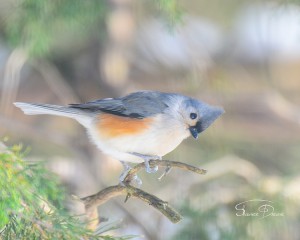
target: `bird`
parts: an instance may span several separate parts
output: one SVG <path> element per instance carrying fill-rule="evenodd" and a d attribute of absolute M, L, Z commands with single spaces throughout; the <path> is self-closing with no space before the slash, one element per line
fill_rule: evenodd
<path fill-rule="evenodd" d="M 119 98 L 108 98 L 100 99 L 83 103 L 71 104 L 64 106 L 35 103 L 15 102 L 14 105 L 19 108 L 27 115 L 33 115 L 44 114 L 61 116 L 71 118 L 76 120 L 87 129 L 90 140 L 104 153 L 118 160 L 123 164 L 124 170 L 119 179 L 121 183 L 130 169 L 129 163 L 145 163 L 145 168 L 148 173 L 156 172 L 158 167 L 150 167 L 149 160 L 161 160 L 163 156 L 175 149 L 182 141 L 190 136 L 197 139 L 199 134 L 205 130 L 220 116 L 224 113 L 224 108 L 210 105 L 202 101 L 176 93 L 170 93 L 155 91 L 138 91 Z"/>

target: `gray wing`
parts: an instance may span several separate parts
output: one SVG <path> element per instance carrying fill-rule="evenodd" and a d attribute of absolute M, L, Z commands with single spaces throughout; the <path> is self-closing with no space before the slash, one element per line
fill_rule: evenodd
<path fill-rule="evenodd" d="M 102 99 L 82 104 L 71 104 L 70 107 L 73 108 L 78 108 L 84 111 L 89 112 L 104 112 L 120 116 L 123 116 L 133 118 L 143 118 L 161 113 L 168 107 L 166 100 L 169 94 L 160 92 L 152 91 L 142 91 L 140 92 L 133 93 L 121 98 L 116 98 Z"/>

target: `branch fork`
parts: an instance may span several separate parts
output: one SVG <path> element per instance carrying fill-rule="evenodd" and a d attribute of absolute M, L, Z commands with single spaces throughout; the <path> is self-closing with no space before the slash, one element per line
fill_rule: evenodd
<path fill-rule="evenodd" d="M 134 178 L 138 171 L 142 170 L 145 166 L 143 162 L 130 169 L 125 177 L 123 182 L 117 185 L 111 186 L 104 189 L 93 195 L 82 198 L 81 199 L 85 206 L 86 212 L 87 217 L 89 221 L 89 228 L 94 230 L 99 223 L 98 216 L 97 207 L 103 204 L 109 200 L 115 197 L 122 195 L 126 195 L 125 202 L 131 197 L 137 198 L 143 201 L 151 206 L 155 208 L 168 218 L 172 223 L 178 223 L 182 218 L 182 216 L 166 202 L 153 195 L 131 185 L 130 184 Z M 169 172 L 172 167 L 174 167 L 194 172 L 198 174 L 205 174 L 206 170 L 195 167 L 184 163 L 166 160 L 150 160 L 149 163 L 151 167 L 157 166 L 160 167 L 166 167 L 166 169 L 162 176 L 158 179 L 160 180 Z"/>

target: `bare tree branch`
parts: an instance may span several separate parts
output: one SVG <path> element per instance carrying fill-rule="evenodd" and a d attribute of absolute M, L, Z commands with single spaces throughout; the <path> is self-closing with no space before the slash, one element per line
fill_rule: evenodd
<path fill-rule="evenodd" d="M 151 167 L 157 166 L 160 167 L 174 167 L 189 171 L 191 171 L 200 174 L 204 174 L 207 172 L 206 170 L 195 167 L 181 162 L 172 161 L 168 160 L 150 160 L 149 163 Z M 130 183 L 134 177 L 137 173 L 139 171 L 145 167 L 144 163 L 140 163 L 133 167 L 128 173 L 124 180 L 125 183 Z"/>
<path fill-rule="evenodd" d="M 97 214 L 97 207 L 103 204 L 112 198 L 122 195 L 126 195 L 125 203 L 130 197 L 137 198 L 154 207 L 155 208 L 168 218 L 171 222 L 175 223 L 179 222 L 182 218 L 182 216 L 166 202 L 153 195 L 142 190 L 134 187 L 130 185 L 130 183 L 138 171 L 139 171 L 145 167 L 144 163 L 138 164 L 129 171 L 124 179 L 123 183 L 118 185 L 108 187 L 93 195 L 85 197 L 81 199 L 85 206 L 87 216 L 90 221 L 89 227 L 94 230 L 98 224 L 99 218 Z M 167 168 L 176 167 L 184 170 L 188 170 L 200 174 L 205 174 L 206 170 L 195 167 L 184 163 L 171 161 L 167 160 L 152 160 L 149 162 L 150 166 L 169 167 Z"/>

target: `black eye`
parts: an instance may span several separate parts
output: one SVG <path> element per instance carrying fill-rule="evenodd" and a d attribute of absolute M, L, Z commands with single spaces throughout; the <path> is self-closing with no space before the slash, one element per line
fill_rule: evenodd
<path fill-rule="evenodd" d="M 197 114 L 195 113 L 191 113 L 190 116 L 190 118 L 194 120 L 195 119 L 197 118 Z"/>

